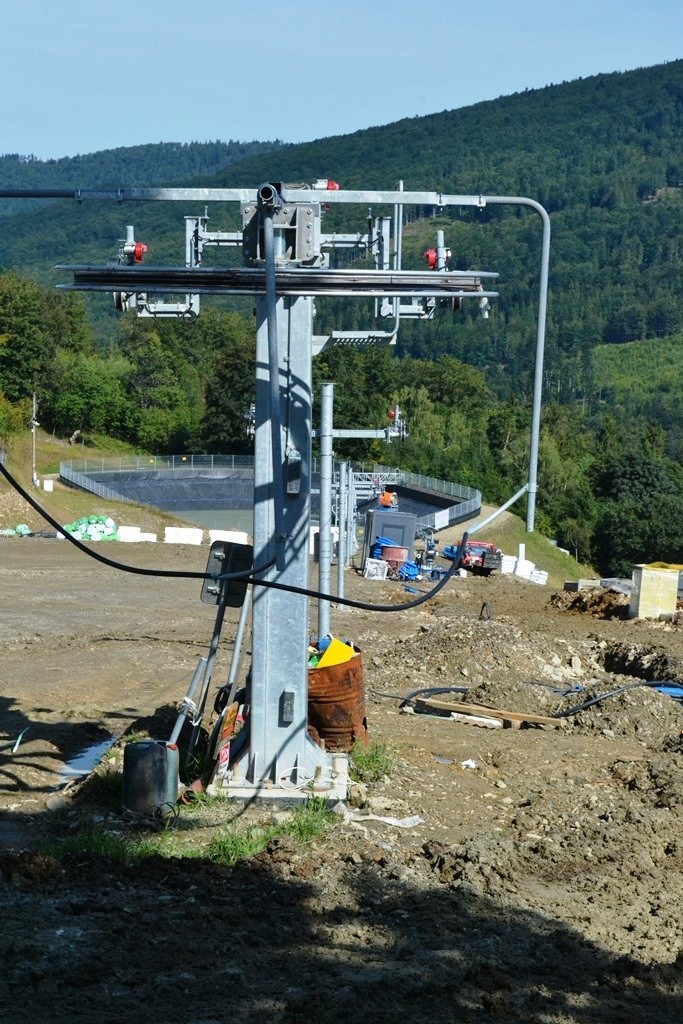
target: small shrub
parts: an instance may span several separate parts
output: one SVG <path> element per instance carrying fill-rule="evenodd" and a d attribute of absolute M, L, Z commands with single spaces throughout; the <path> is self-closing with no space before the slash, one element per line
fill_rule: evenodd
<path fill-rule="evenodd" d="M 110 767 L 92 774 L 87 781 L 85 792 L 88 800 L 103 812 L 120 812 L 122 804 L 123 782 L 123 772 Z"/>
<path fill-rule="evenodd" d="M 264 850 L 272 840 L 284 837 L 292 837 L 297 843 L 305 844 L 322 835 L 336 818 L 324 799 L 313 797 L 295 808 L 290 819 L 282 823 L 265 827 L 254 827 L 243 832 L 235 829 L 223 832 L 211 840 L 206 855 L 213 862 L 231 866 L 239 861 L 256 855 Z"/>
<path fill-rule="evenodd" d="M 263 851 L 270 840 L 278 834 L 276 829 L 251 829 L 247 831 L 230 830 L 213 837 L 206 851 L 206 856 L 211 862 L 230 867 L 240 861 L 254 856 Z"/>
<path fill-rule="evenodd" d="M 335 815 L 330 809 L 325 799 L 320 797 L 312 797 L 304 804 L 295 808 L 291 821 L 283 826 L 283 832 L 292 836 L 302 843 L 309 842 L 323 834 L 335 819 Z"/>
<path fill-rule="evenodd" d="M 394 758 L 386 744 L 379 741 L 373 740 L 369 745 L 359 742 L 355 743 L 350 753 L 350 774 L 354 780 L 367 783 L 372 782 L 377 782 L 392 772 L 394 765 Z"/>

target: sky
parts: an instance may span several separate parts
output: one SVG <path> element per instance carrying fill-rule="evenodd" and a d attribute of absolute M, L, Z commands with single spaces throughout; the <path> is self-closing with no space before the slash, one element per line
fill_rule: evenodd
<path fill-rule="evenodd" d="M 49 159 L 147 143 L 221 140 L 302 142 L 389 123 L 403 118 L 454 109 L 517 92 L 599 74 L 661 64 L 683 57 L 683 0 L 490 0 L 484 3 L 420 0 L 249 0 L 1 0 L 2 28 L 0 154 L 15 153 Z"/>

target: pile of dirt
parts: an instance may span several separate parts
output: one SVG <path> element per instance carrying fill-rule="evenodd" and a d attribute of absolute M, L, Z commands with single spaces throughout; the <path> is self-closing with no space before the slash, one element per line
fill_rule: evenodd
<path fill-rule="evenodd" d="M 604 588 L 597 587 L 573 592 L 562 591 L 553 595 L 551 599 L 552 606 L 560 610 L 584 613 L 589 613 L 599 618 L 615 618 L 624 619 L 628 618 L 630 598 L 627 594 Z"/>
<path fill-rule="evenodd" d="M 665 655 L 650 648 L 638 658 L 635 650 L 613 642 L 610 646 L 590 634 L 581 641 L 522 627 L 519 621 L 507 616 L 497 619 L 478 619 L 469 614 L 449 614 L 419 626 L 416 634 L 385 642 L 383 651 L 372 658 L 372 676 L 380 693 L 389 689 L 398 678 L 409 682 L 405 697 L 415 689 L 452 688 L 452 693 L 439 694 L 440 700 L 471 703 L 519 713 L 546 716 L 561 715 L 566 728 L 587 732 L 601 732 L 606 736 L 628 736 L 645 741 L 655 749 L 679 734 L 683 725 L 682 707 L 666 695 L 644 685 L 648 679 L 677 678 L 677 672 Z M 585 704 L 586 711 L 567 713 Z M 620 672 L 608 671 L 605 666 L 620 667 Z M 679 678 L 683 679 L 683 665 L 679 665 Z"/>

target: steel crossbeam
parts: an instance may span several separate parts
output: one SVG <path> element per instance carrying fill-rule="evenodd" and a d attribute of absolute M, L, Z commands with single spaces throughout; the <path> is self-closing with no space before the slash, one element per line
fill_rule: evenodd
<path fill-rule="evenodd" d="M 275 271 L 276 288 L 279 295 L 341 296 L 361 294 L 368 297 L 401 295 L 415 297 L 461 298 L 475 294 L 479 297 L 495 297 L 498 293 L 482 289 L 482 279 L 495 279 L 498 274 L 483 272 L 352 271 L 327 269 L 279 268 Z M 73 274 L 73 285 L 57 285 L 60 290 L 151 292 L 155 294 L 171 294 L 190 291 L 201 294 L 264 294 L 266 287 L 265 270 L 252 268 L 177 268 L 146 266 L 127 267 L 123 266 L 107 267 L 68 265 L 60 265 L 55 269 Z"/>

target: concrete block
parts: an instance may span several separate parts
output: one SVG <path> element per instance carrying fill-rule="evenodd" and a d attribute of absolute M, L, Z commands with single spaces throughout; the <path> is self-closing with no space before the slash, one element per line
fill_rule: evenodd
<path fill-rule="evenodd" d="M 535 563 L 524 558 L 518 558 L 515 567 L 515 575 L 525 579 L 530 579 L 531 575 L 535 568 Z M 520 548 L 524 547 L 520 544 Z"/>
<path fill-rule="evenodd" d="M 202 545 L 204 532 L 201 528 L 170 527 L 165 527 L 164 542 L 169 543 L 183 544 Z"/>
<path fill-rule="evenodd" d="M 564 582 L 564 590 L 568 592 L 577 592 L 586 589 L 591 589 L 598 588 L 602 585 L 600 579 L 591 579 L 587 578 Z"/>
<path fill-rule="evenodd" d="M 141 538 L 141 528 L 137 526 L 119 526 L 117 530 L 117 534 L 121 542 L 131 543 L 139 542 Z"/>

